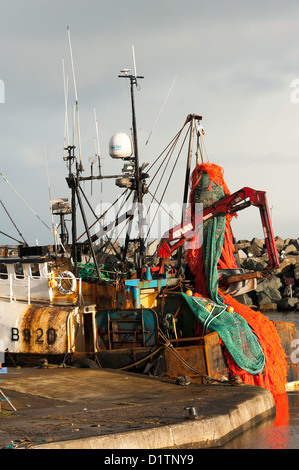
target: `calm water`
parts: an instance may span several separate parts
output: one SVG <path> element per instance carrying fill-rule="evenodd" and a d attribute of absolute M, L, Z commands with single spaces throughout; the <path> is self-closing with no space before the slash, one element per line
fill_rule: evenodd
<path fill-rule="evenodd" d="M 276 418 L 266 421 L 255 427 L 249 430 L 232 440 L 222 447 L 222 449 L 299 449 L 299 392 L 288 392 L 286 395 L 279 398 L 276 404 Z M 268 314 L 268 318 L 272 320 L 294 322 L 298 334 L 299 330 L 299 312 L 291 312 L 289 313 L 274 313 Z"/>

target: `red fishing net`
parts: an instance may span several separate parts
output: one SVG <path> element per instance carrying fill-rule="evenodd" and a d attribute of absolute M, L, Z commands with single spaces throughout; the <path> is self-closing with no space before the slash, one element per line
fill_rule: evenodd
<path fill-rule="evenodd" d="M 223 295 L 219 290 L 219 294 L 224 299 L 224 303 L 232 306 L 237 313 L 245 319 L 257 337 L 263 351 L 265 358 L 265 364 L 264 371 L 256 375 L 253 375 L 241 369 L 237 365 L 226 349 L 224 348 L 230 374 L 241 376 L 243 383 L 261 386 L 271 391 L 274 396 L 285 393 L 286 375 L 287 365 L 284 351 L 278 334 L 273 323 L 259 311 L 254 311 L 247 306 L 240 303 L 235 299 L 228 295 Z M 222 197 L 230 194 L 223 178 L 223 169 L 216 165 L 208 163 L 197 165 L 192 175 L 190 199 L 191 207 L 194 202 L 199 202 L 197 193 L 200 183 L 207 189 L 205 196 L 200 198 L 204 208 L 209 205 L 218 197 L 217 201 Z M 206 258 L 203 254 L 203 249 L 205 242 L 204 239 L 201 248 L 189 248 L 186 255 L 186 260 L 193 275 L 195 280 L 195 295 L 210 298 L 211 294 L 209 291 L 205 277 L 204 263 Z M 223 269 L 228 269 L 237 268 L 237 264 L 234 256 L 234 247 L 232 234 L 230 224 L 233 215 L 227 213 L 225 223 L 225 227 L 222 251 L 218 261 L 218 268 Z M 201 181 L 204 176 L 205 182 Z"/>

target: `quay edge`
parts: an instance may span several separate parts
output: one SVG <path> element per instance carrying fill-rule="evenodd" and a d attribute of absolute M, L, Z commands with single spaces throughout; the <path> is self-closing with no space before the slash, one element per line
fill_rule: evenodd
<path fill-rule="evenodd" d="M 131 431 L 108 434 L 32 445 L 30 449 L 78 449 L 82 450 L 95 449 L 116 449 L 120 450 L 131 449 L 142 450 L 167 449 L 205 449 L 219 447 L 238 435 L 268 419 L 274 418 L 276 411 L 273 395 L 267 390 L 260 387 L 244 385 L 236 387 L 228 387 L 219 395 L 217 390 L 218 386 L 201 385 L 208 393 L 212 393 L 214 397 L 208 408 L 202 409 L 197 407 L 199 419 L 195 420 L 184 418 L 170 424 L 144 429 L 138 429 Z M 155 406 L 152 406 L 152 413 L 155 414 Z M 215 389 L 215 396 L 212 390 Z M 142 405 L 140 411 L 142 414 Z"/>

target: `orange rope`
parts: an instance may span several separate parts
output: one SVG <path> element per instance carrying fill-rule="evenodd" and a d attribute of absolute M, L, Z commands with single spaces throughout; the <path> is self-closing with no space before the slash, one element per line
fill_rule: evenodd
<path fill-rule="evenodd" d="M 257 375 L 253 375 L 239 368 L 226 349 L 224 348 L 229 370 L 231 375 L 239 375 L 242 379 L 243 383 L 248 384 L 261 386 L 271 391 L 273 397 L 285 393 L 285 389 L 287 369 L 286 357 L 279 336 L 273 323 L 260 312 L 254 311 L 247 306 L 240 303 L 232 297 L 218 292 L 224 299 L 224 303 L 232 306 L 237 313 L 245 319 L 257 337 L 259 341 L 265 357 L 265 365 L 263 373 Z M 210 190 L 213 182 L 222 188 L 226 196 L 230 194 L 223 178 L 223 169 L 217 165 L 206 163 L 197 165 L 192 175 L 191 191 L 190 196 L 190 203 L 194 203 L 193 193 L 203 173 L 208 173 L 210 180 Z M 208 297 L 207 287 L 205 280 L 202 252 L 202 248 L 188 250 L 186 259 L 191 271 L 195 277 L 195 291 L 198 296 Z M 232 234 L 230 224 L 233 215 L 227 213 L 226 221 L 224 242 L 222 252 L 218 264 L 219 269 L 230 269 L 238 267 L 234 256 L 234 247 Z"/>

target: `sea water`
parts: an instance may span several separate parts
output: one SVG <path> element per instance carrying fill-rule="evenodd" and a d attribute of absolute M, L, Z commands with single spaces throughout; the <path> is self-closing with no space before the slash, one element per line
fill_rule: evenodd
<path fill-rule="evenodd" d="M 278 397 L 276 404 L 276 416 L 252 428 L 233 439 L 220 448 L 225 449 L 299 449 L 299 391 L 287 392 L 286 396 Z M 279 321 L 294 322 L 299 337 L 299 312 L 293 312 L 281 313 L 273 312 L 266 315 L 270 320 Z"/>

